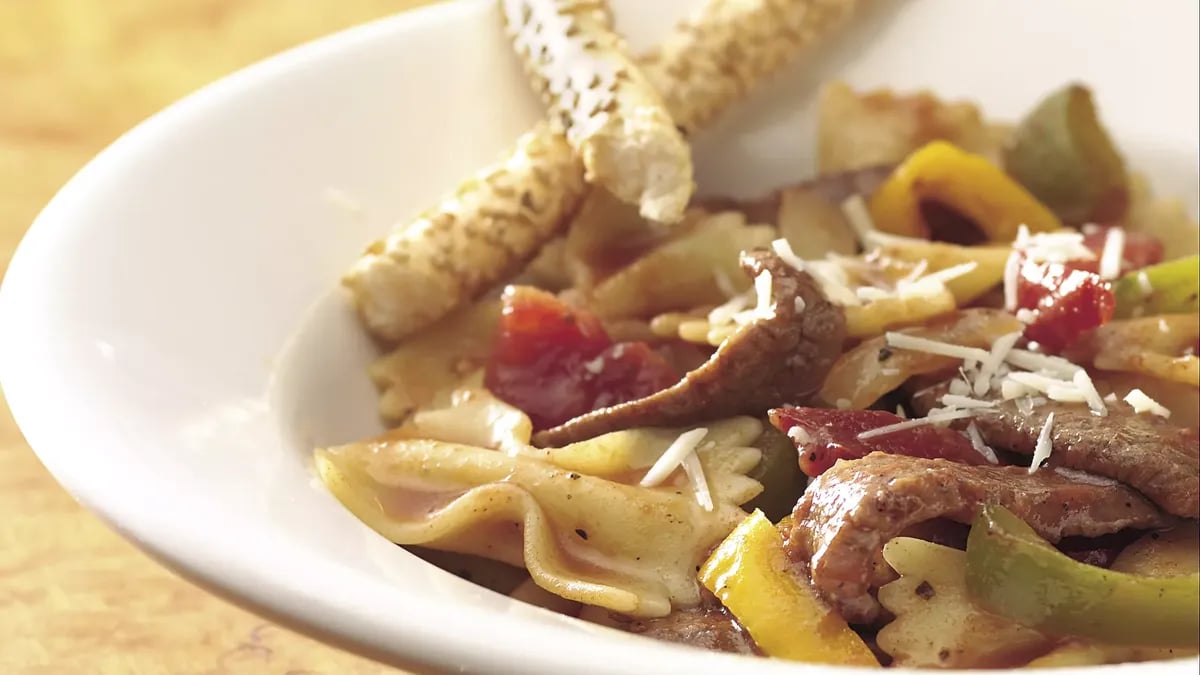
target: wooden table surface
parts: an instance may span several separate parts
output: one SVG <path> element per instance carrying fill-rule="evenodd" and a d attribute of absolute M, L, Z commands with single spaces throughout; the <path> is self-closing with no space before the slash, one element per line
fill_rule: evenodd
<path fill-rule="evenodd" d="M 332 31 L 431 0 L 0 0 L 0 275 L 4 271 L 23 232 L 52 194 L 87 160 L 130 126 L 200 85 L 279 50 Z M 293 634 L 219 600 L 162 569 L 83 510 L 54 482 L 24 442 L 4 404 L 0 402 L 0 673 L 226 674 L 373 674 L 398 672 Z M 20 330 L 20 326 L 2 325 L 0 331 Z"/>

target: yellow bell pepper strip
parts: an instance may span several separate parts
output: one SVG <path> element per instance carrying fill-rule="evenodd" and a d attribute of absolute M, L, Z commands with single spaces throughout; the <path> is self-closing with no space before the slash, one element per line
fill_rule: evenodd
<path fill-rule="evenodd" d="M 1111 644 L 1174 647 L 1195 646 L 1200 632 L 1200 575 L 1155 578 L 1112 571 L 1075 561 L 1053 548 L 1015 515 L 1000 506 L 988 505 L 981 510 L 970 531 L 967 548 L 967 588 L 972 600 L 983 609 L 1046 633 L 1092 638 Z"/>
<path fill-rule="evenodd" d="M 1023 119 L 1014 131 L 1004 154 L 1005 170 L 1067 223 L 1078 225 L 1090 222 L 1114 223 L 1124 216 L 1129 202 L 1128 176 L 1123 160 L 1099 119 L 1090 91 L 1084 86 L 1072 84 L 1051 94 Z"/>
<path fill-rule="evenodd" d="M 1024 224 L 1033 232 L 1049 232 L 1063 228 L 1059 219 L 1024 188 L 984 157 L 966 152 L 944 141 L 933 141 L 913 153 L 898 167 L 870 199 L 868 206 L 876 228 L 885 233 L 929 239 L 931 230 L 922 213 L 922 203 L 934 202 L 972 221 L 990 242 L 1010 242 L 1015 239 L 1019 226 Z"/>
<path fill-rule="evenodd" d="M 756 510 L 729 535 L 702 566 L 699 575 L 700 582 L 716 596 L 737 619 L 767 656 L 803 662 L 878 667 L 878 662 L 869 648 L 838 614 L 827 607 L 805 583 L 788 572 L 781 534 L 761 511 Z"/>
<path fill-rule="evenodd" d="M 1200 256 L 1193 255 L 1186 257 L 1150 266 L 1124 275 L 1114 283 L 1113 289 L 1116 300 L 1116 318 L 1129 318 L 1144 315 L 1200 313 Z"/>

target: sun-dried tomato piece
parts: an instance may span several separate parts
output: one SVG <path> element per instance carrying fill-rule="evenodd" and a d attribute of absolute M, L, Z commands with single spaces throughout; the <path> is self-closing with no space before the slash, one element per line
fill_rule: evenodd
<path fill-rule="evenodd" d="M 963 435 L 951 429 L 930 424 L 861 439 L 857 436 L 862 432 L 902 422 L 903 418 L 889 412 L 876 410 L 843 410 L 812 408 L 778 408 L 768 411 L 771 424 L 790 437 L 797 446 L 800 468 L 807 476 L 816 477 L 831 467 L 840 459 L 857 459 L 876 451 L 922 458 L 942 458 L 973 465 L 986 464 L 986 460 Z"/>
<path fill-rule="evenodd" d="M 1033 311 L 1033 316 L 1026 326 L 1025 336 L 1049 352 L 1058 352 L 1076 341 L 1085 333 L 1110 321 L 1115 313 L 1116 301 L 1111 285 L 1096 274 L 1077 267 L 1075 263 L 1034 263 L 1026 260 L 1021 267 L 1017 296 L 1019 308 Z"/>
<path fill-rule="evenodd" d="M 596 409 L 648 396 L 677 382 L 680 377 L 664 358 L 643 342 L 614 343 L 606 333 L 598 318 L 585 310 L 569 307 L 552 294 L 531 287 L 509 286 L 503 297 L 503 310 L 492 354 L 485 372 L 485 386 L 497 396 L 528 414 L 536 430 L 549 428 Z"/>

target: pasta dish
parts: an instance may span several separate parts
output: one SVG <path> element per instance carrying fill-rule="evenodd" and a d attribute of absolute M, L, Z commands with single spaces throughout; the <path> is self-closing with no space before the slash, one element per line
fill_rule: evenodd
<path fill-rule="evenodd" d="M 930 92 L 865 91 L 830 81 L 819 92 L 816 176 L 748 199 L 695 189 L 690 140 L 783 65 L 812 58 L 858 13 L 854 0 L 709 0 L 649 54 L 630 54 L 603 1 L 499 0 L 504 27 L 548 113 L 502 160 L 466 181 L 444 201 L 370 245 L 343 279 L 364 326 L 386 351 L 370 369 L 388 431 L 378 437 L 314 451 L 319 478 L 346 507 L 379 534 L 454 573 L 507 595 L 591 622 L 697 647 L 813 663 L 946 668 L 1088 665 L 1196 656 L 1200 639 L 1200 357 L 1200 235 L 1181 202 L 1157 196 L 1113 140 L 1086 84 L 1064 83 L 1012 121 L 991 119 L 972 102 L 945 100 Z"/>

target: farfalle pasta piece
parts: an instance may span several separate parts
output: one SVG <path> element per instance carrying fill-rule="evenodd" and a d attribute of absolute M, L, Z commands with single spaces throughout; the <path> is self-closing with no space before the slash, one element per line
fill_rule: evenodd
<path fill-rule="evenodd" d="M 484 387 L 482 371 L 477 371 L 463 380 L 459 387 L 444 392 L 430 404 L 418 410 L 401 425 L 384 433 L 380 438 L 391 440 L 433 439 L 501 451 L 512 455 L 523 454 L 542 457 L 544 452 L 530 447 L 532 432 L 532 421 L 523 411 L 501 400 Z"/>
<path fill-rule="evenodd" d="M 671 488 L 644 488 L 588 476 L 535 459 L 440 441 L 399 439 L 369 442 L 316 450 L 316 468 L 325 485 L 359 519 L 391 541 L 471 554 L 527 567 L 535 584 L 561 597 L 633 616 L 665 616 L 674 607 L 695 606 L 701 599 L 694 573 L 707 554 L 746 514 L 735 506 L 718 502 L 712 512 L 701 507 L 689 492 Z"/>
<path fill-rule="evenodd" d="M 425 330 L 402 341 L 386 355 L 373 362 L 367 372 L 380 392 L 380 416 L 388 423 L 400 422 L 417 409 L 434 401 L 435 396 L 458 386 L 465 376 L 483 366 L 491 351 L 501 309 L 499 299 L 489 297 L 458 309 Z"/>
<path fill-rule="evenodd" d="M 901 578 L 881 587 L 878 592 L 879 602 L 896 617 L 877 634 L 879 648 L 893 657 L 893 665 L 900 667 L 931 668 L 976 668 L 1005 666 L 1038 656 L 1051 648 L 1056 640 L 1006 619 L 979 610 L 971 603 L 966 586 L 965 555 L 962 551 L 917 539 L 900 537 L 885 544 L 882 555 Z"/>
<path fill-rule="evenodd" d="M 650 317 L 665 311 L 688 308 L 707 303 L 718 304 L 728 300 L 727 290 L 741 291 L 749 288 L 749 283 L 739 266 L 739 252 L 767 246 L 777 235 L 775 228 L 767 225 L 748 225 L 740 212 L 727 212 L 705 217 L 697 222 L 689 232 L 660 245 L 597 284 L 588 295 L 588 306 L 602 318 Z"/>
<path fill-rule="evenodd" d="M 694 189 L 690 148 L 666 110 L 660 96 L 628 55 L 624 41 L 614 32 L 607 4 L 594 0 L 501 0 L 500 6 L 512 43 L 537 89 L 550 109 L 551 117 L 562 122 L 568 141 L 583 161 L 588 182 L 602 186 L 626 203 L 638 205 L 641 215 L 651 220 L 672 223 L 680 219 Z"/>
<path fill-rule="evenodd" d="M 536 448 L 531 446 L 532 424 L 524 412 L 498 398 L 482 386 L 482 376 L 476 373 L 462 382 L 461 386 L 445 394 L 444 399 L 417 411 L 402 425 L 385 433 L 378 440 L 407 440 L 428 439 L 483 448 L 545 461 L 565 470 L 635 485 L 662 454 L 687 428 L 639 428 L 616 431 L 559 448 Z M 741 416 L 706 423 L 707 431 L 696 451 L 702 466 L 714 501 L 737 506 L 749 502 L 763 491 L 762 484 L 746 476 L 761 462 L 762 451 L 753 446 L 764 430 L 764 424 L 753 417 Z"/>
<path fill-rule="evenodd" d="M 617 481 L 635 483 L 687 428 L 640 428 L 612 432 L 560 448 L 546 449 L 548 461 L 564 469 Z M 762 435 L 763 423 L 753 417 L 739 416 L 705 424 L 706 431 L 697 451 L 714 503 L 742 505 L 757 497 L 763 490 L 762 484 L 746 475 L 758 465 L 762 458 L 762 451 L 751 445 Z"/>

